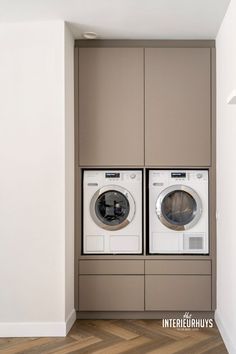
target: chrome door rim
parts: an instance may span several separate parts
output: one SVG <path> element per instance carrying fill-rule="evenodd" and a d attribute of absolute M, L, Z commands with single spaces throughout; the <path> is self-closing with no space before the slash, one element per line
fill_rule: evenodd
<path fill-rule="evenodd" d="M 100 227 L 106 230 L 112 231 L 119 230 L 125 227 L 133 220 L 135 213 L 135 202 L 133 197 L 129 191 L 124 188 L 121 187 L 116 185 L 111 185 L 103 187 L 96 191 L 91 200 L 90 205 L 90 214 L 94 222 Z M 97 200 L 100 195 L 111 190 L 120 192 L 121 193 L 128 199 L 129 205 L 130 206 L 129 213 L 126 219 L 121 223 L 117 225 L 107 225 L 103 223 L 102 222 L 97 216 L 95 212 L 95 205 Z"/>
<path fill-rule="evenodd" d="M 202 213 L 202 203 L 200 198 L 198 194 L 191 188 L 187 186 L 183 185 L 175 185 L 167 188 L 162 191 L 159 195 L 156 202 L 156 213 L 161 223 L 170 229 L 177 231 L 181 231 L 190 229 L 195 225 L 196 225 L 200 218 Z M 168 221 L 165 217 L 162 212 L 162 203 L 165 197 L 170 193 L 175 191 L 179 191 L 179 190 L 187 193 L 190 194 L 195 201 L 197 206 L 196 209 L 193 214 L 194 214 L 193 220 L 187 224 L 183 225 L 176 225 Z"/>

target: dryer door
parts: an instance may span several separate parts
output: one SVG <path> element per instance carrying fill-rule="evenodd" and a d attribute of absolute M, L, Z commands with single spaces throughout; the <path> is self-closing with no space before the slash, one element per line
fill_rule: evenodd
<path fill-rule="evenodd" d="M 187 186 L 180 185 L 176 185 L 167 188 L 159 195 L 156 204 L 156 212 L 158 217 L 162 223 L 164 225 L 170 229 L 178 231 L 190 229 L 197 223 L 201 216 L 202 212 L 202 205 L 201 200 L 197 193 L 191 188 Z"/>
<path fill-rule="evenodd" d="M 95 193 L 91 201 L 90 206 L 90 210 L 91 216 L 94 222 L 99 226 L 104 229 L 112 231 L 121 229 L 127 226 L 132 220 L 135 214 L 135 203 L 133 198 L 131 194 L 125 189 L 119 186 L 107 186 L 102 188 Z"/>

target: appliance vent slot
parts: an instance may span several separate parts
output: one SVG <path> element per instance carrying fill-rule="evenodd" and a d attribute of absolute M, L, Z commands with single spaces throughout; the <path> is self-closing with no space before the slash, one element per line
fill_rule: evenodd
<path fill-rule="evenodd" d="M 199 249 L 203 249 L 203 238 L 201 237 L 189 237 L 189 249 L 195 249 L 193 250 Z"/>

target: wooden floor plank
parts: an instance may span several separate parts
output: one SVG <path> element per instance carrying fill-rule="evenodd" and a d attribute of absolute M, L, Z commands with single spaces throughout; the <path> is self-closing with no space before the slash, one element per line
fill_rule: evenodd
<path fill-rule="evenodd" d="M 204 354 L 229 354 L 224 344 L 225 343 L 222 343 L 216 347 L 214 347 L 206 351 L 204 351 Z"/>
<path fill-rule="evenodd" d="M 43 354 L 48 353 L 53 350 L 54 351 L 60 350 L 63 346 L 63 348 L 73 343 L 77 343 L 77 341 L 72 338 L 68 336 L 69 337 L 59 337 L 51 338 L 51 341 L 47 343 L 45 343 L 39 346 L 25 350 L 24 349 L 24 354 Z"/>
<path fill-rule="evenodd" d="M 193 344 L 182 350 L 177 353 L 179 354 L 190 354 L 188 353 L 195 354 L 204 354 L 210 349 L 217 349 L 222 342 L 221 338 L 213 336 L 214 337 L 209 337 L 204 340 L 201 340 L 197 343 Z"/>
<path fill-rule="evenodd" d="M 96 321 L 98 327 L 114 335 L 124 339 L 127 340 L 129 340 L 137 337 L 138 335 L 138 334 L 126 329 L 121 326 L 116 322 L 109 322 L 105 320 L 98 320 L 100 321 Z"/>
<path fill-rule="evenodd" d="M 198 343 L 199 341 L 199 339 L 188 337 L 189 338 L 182 339 L 173 343 L 165 345 L 157 349 L 151 350 L 153 351 L 148 351 L 145 353 L 150 354 L 168 354 L 179 353 L 179 351 L 183 350 L 187 350 L 188 353 L 193 353 L 188 348 Z"/>
<path fill-rule="evenodd" d="M 183 338 L 186 338 L 187 334 L 186 332 L 175 328 L 166 328 L 162 327 L 161 321 L 151 320 L 148 322 L 147 322 L 143 320 L 137 320 L 137 323 L 141 326 L 145 328 L 147 330 L 155 334 L 154 335 L 158 334 L 157 333 L 166 337 L 166 336 L 176 340 Z"/>
<path fill-rule="evenodd" d="M 21 337 L 17 337 L 15 338 L 0 338 L 0 351 L 11 346 L 20 344 L 26 342 L 32 341 L 38 338 L 29 338 Z"/>
<path fill-rule="evenodd" d="M 47 351 L 47 354 L 66 354 L 71 353 L 75 351 L 77 351 L 82 348 L 88 348 L 93 344 L 101 341 L 101 339 L 100 338 L 92 337 L 88 337 L 90 338 L 85 338 L 79 341 L 72 343 L 68 345 L 63 346 L 63 348 L 55 348 L 49 351 Z"/>
<path fill-rule="evenodd" d="M 217 327 L 211 328 L 202 328 L 198 330 L 183 330 L 175 328 L 163 328 L 161 320 L 77 320 L 67 337 L 63 338 L 0 338 L 0 354 L 121 354 L 219 354 L 228 354 L 227 350 L 223 342 Z"/>
<path fill-rule="evenodd" d="M 152 339 L 153 338 L 155 339 L 160 338 L 161 340 L 162 335 L 160 332 L 155 330 L 153 331 L 148 327 L 148 323 L 150 322 L 145 322 L 145 325 L 141 325 L 138 320 L 125 320 L 127 321 L 122 320 L 118 320 L 117 324 L 118 324 L 123 327 L 132 332 L 135 333 L 140 336 L 145 336 L 148 338 Z"/>
<path fill-rule="evenodd" d="M 0 353 L 9 354 L 16 354 L 31 349 L 33 350 L 34 347 L 39 347 L 42 345 L 51 341 L 51 338 L 40 338 L 38 339 L 30 340 L 19 343 L 16 343 L 11 346 L 8 347 L 0 350 Z"/>
<path fill-rule="evenodd" d="M 115 354 L 124 353 L 124 352 L 132 349 L 133 350 L 141 345 L 142 345 L 149 342 L 151 340 L 147 338 L 139 336 L 139 337 L 133 339 L 128 341 L 124 341 L 120 343 L 117 343 L 108 347 L 103 347 L 105 348 L 101 349 L 98 351 L 92 352 L 95 354 Z"/>
<path fill-rule="evenodd" d="M 139 347 L 135 348 L 135 354 L 142 354 L 150 352 L 154 350 L 157 350 L 162 347 L 172 342 L 173 342 L 173 340 L 167 337 L 163 337 L 159 338 L 159 336 L 157 340 L 152 339 L 147 343 L 139 345 Z M 132 350 L 128 350 L 123 353 L 125 354 L 133 354 L 133 352 Z"/>

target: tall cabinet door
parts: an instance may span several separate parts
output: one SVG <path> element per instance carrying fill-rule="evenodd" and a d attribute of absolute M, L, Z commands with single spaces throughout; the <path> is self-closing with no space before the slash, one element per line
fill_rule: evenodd
<path fill-rule="evenodd" d="M 144 165 L 144 90 L 143 85 L 144 79 L 143 48 L 79 48 L 79 163 L 84 166 L 93 165 L 103 166 L 112 165 Z"/>
<path fill-rule="evenodd" d="M 211 163 L 211 112 L 210 105 L 211 101 L 210 72 L 210 63 L 211 57 L 209 48 L 149 48 L 145 50 L 145 165 L 170 166 L 209 166 Z"/>

